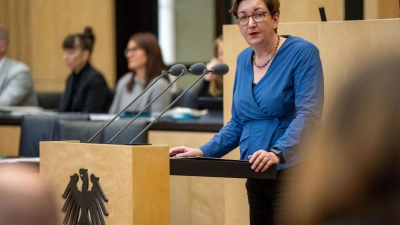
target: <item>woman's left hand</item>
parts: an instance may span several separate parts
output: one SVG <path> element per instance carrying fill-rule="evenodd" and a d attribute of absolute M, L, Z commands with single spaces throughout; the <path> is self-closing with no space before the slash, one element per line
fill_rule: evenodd
<path fill-rule="evenodd" d="M 271 152 L 268 152 L 264 150 L 259 150 L 253 154 L 248 156 L 249 162 L 252 164 L 251 169 L 255 170 L 255 172 L 260 172 L 258 171 L 264 172 L 272 165 L 274 164 L 278 164 L 280 160 L 278 156 L 275 154 Z"/>

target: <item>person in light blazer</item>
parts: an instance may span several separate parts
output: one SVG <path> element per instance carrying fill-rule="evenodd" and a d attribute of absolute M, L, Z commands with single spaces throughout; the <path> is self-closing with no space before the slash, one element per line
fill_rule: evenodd
<path fill-rule="evenodd" d="M 123 110 L 129 104 L 140 95 L 140 98 L 127 108 L 126 113 L 136 113 L 142 111 L 150 115 L 156 115 L 162 112 L 171 103 L 172 95 L 169 91 L 165 92 L 146 109 L 144 108 L 159 95 L 170 83 L 168 77 L 164 76 L 146 91 L 142 96 L 141 93 L 155 81 L 163 70 L 167 69 L 163 61 L 160 46 L 159 48 L 157 36 L 149 32 L 140 32 L 132 35 L 129 40 L 125 51 L 125 55 L 127 59 L 129 72 L 122 76 L 118 82 L 117 85 L 113 101 L 109 111 L 110 114 L 116 114 Z"/>
<path fill-rule="evenodd" d="M 6 55 L 8 48 L 9 42 L 9 38 L 8 31 L 4 28 L 0 26 L 0 106 L 37 106 L 38 102 L 34 89 L 34 85 L 29 67 L 21 62 L 16 61 L 9 58 Z"/>

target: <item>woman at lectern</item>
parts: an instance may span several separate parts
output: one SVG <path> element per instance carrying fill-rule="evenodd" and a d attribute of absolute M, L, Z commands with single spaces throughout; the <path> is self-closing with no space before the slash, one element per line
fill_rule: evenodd
<path fill-rule="evenodd" d="M 240 160 L 249 160 L 252 169 L 256 172 L 262 172 L 266 170 L 273 164 L 277 164 L 278 173 L 276 180 L 266 180 L 248 179 L 246 185 L 250 210 L 250 224 L 275 224 L 279 222 L 277 215 L 282 214 L 285 209 L 281 203 L 279 188 L 281 181 L 296 178 L 286 176 L 288 170 L 292 170 L 302 159 L 305 150 L 297 148 L 307 130 L 320 125 L 322 113 L 324 92 L 323 71 L 318 49 L 311 43 L 298 37 L 287 35 L 281 35 L 277 34 L 280 16 L 280 0 L 235 0 L 230 11 L 235 16 L 241 34 L 249 46 L 238 55 L 233 92 L 232 111 L 232 116 L 229 122 L 208 142 L 198 149 L 183 146 L 170 149 L 170 157 L 187 157 L 194 156 L 221 157 L 240 146 Z"/>
<path fill-rule="evenodd" d="M 136 33 L 129 39 L 125 53 L 127 59 L 129 72 L 119 79 L 117 85 L 114 99 L 110 108 L 109 113 L 114 114 L 118 113 L 142 93 L 144 89 L 156 79 L 160 75 L 162 71 L 167 69 L 163 61 L 160 46 L 159 48 L 157 37 L 151 33 L 147 32 L 142 33 Z M 159 80 L 127 109 L 127 112 L 139 112 L 144 109 L 146 105 L 150 103 L 157 95 L 169 85 L 169 81 L 167 76 L 166 76 Z M 171 102 L 172 96 L 170 91 L 166 91 L 152 104 L 149 107 L 145 112 L 152 114 L 155 113 L 161 113 Z"/>

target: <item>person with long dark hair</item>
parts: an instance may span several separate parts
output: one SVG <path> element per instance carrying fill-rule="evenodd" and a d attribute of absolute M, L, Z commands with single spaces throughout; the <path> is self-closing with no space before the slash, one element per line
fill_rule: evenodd
<path fill-rule="evenodd" d="M 147 32 L 133 34 L 128 42 L 127 47 L 125 50 L 125 55 L 127 59 L 129 72 L 122 77 L 118 81 L 115 93 L 115 96 L 109 111 L 110 114 L 117 114 L 142 93 L 145 88 L 149 86 L 160 75 L 162 71 L 167 69 L 163 61 L 160 47 L 159 47 L 157 38 L 154 34 Z M 138 113 L 169 85 L 169 81 L 167 75 L 159 80 L 146 92 L 131 105 L 126 111 L 130 113 Z M 171 102 L 172 97 L 171 92 L 166 91 L 148 108 L 144 112 L 152 114 L 155 113 L 161 113 Z"/>

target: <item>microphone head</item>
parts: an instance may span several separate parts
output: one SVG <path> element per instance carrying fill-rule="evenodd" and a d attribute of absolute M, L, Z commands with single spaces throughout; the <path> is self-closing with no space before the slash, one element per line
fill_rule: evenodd
<path fill-rule="evenodd" d="M 178 76 L 182 73 L 183 69 L 185 74 L 187 71 L 187 69 L 185 65 L 181 64 L 175 64 L 177 65 L 173 65 L 168 72 L 172 75 L 174 76 Z"/>
<path fill-rule="evenodd" d="M 210 72 L 216 75 L 224 75 L 228 73 L 229 72 L 229 68 L 227 64 L 223 63 L 218 63 L 220 64 L 217 64 L 211 68 Z"/>
<path fill-rule="evenodd" d="M 205 64 L 201 63 L 196 63 L 192 65 L 189 70 L 193 75 L 201 75 L 205 72 L 203 71 L 207 69 Z"/>

